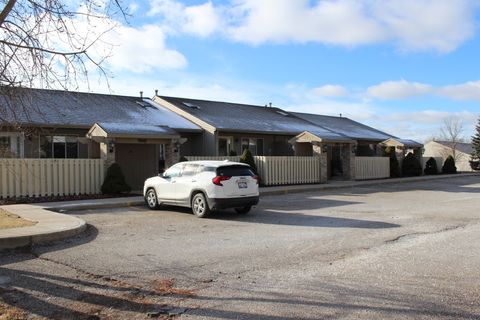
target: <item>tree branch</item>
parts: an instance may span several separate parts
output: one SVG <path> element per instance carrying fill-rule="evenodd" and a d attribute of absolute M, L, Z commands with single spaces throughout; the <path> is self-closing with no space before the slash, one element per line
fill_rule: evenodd
<path fill-rule="evenodd" d="M 0 13 L 0 25 L 2 25 L 6 18 L 10 13 L 14 6 L 16 2 L 16 0 L 9 0 L 2 11 Z"/>

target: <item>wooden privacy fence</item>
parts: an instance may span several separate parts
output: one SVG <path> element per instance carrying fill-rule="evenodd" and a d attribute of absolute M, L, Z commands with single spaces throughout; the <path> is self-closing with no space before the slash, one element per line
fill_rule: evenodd
<path fill-rule="evenodd" d="M 377 179 L 386 178 L 390 177 L 390 172 L 389 157 L 360 157 L 356 156 L 355 159 L 355 179 L 358 180 Z"/>
<path fill-rule="evenodd" d="M 92 194 L 100 193 L 100 187 L 103 182 L 104 176 L 104 161 L 100 159 L 0 159 L 0 198 L 29 196 L 30 197 L 65 195 Z"/>
<path fill-rule="evenodd" d="M 320 171 L 321 161 L 321 157 L 307 157 L 285 156 L 254 156 L 255 163 L 259 172 L 262 183 L 267 186 L 294 184 L 298 184 L 321 183 L 321 175 Z M 202 160 L 222 160 L 239 161 L 240 157 L 239 156 L 227 157 L 212 157 L 186 156 L 187 159 L 191 161 Z"/>

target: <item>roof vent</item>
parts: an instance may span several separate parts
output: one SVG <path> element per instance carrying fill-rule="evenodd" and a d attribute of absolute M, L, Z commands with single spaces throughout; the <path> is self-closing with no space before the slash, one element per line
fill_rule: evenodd
<path fill-rule="evenodd" d="M 277 113 L 283 116 L 289 116 L 289 114 L 285 112 L 280 110 L 276 110 L 276 114 Z"/>
<path fill-rule="evenodd" d="M 195 109 L 197 110 L 201 109 L 200 106 L 197 105 L 192 103 L 187 102 L 183 102 L 181 103 L 191 109 Z"/>

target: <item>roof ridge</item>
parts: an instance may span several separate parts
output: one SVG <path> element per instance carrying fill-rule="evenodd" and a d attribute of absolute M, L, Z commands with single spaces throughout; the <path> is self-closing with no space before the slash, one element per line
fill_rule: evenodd
<path fill-rule="evenodd" d="M 271 109 L 276 108 L 282 110 L 284 110 L 277 107 L 267 107 L 264 105 L 258 105 L 243 103 L 231 102 L 227 101 L 213 100 L 190 98 L 189 98 L 174 96 L 170 96 L 158 95 L 159 98 L 172 99 L 195 101 L 215 103 L 221 103 L 225 104 L 238 105 L 247 107 L 264 108 Z M 189 101 L 184 101 L 187 102 Z"/>
<path fill-rule="evenodd" d="M 52 93 L 74 94 L 89 95 L 103 96 L 116 97 L 124 98 L 141 99 L 141 100 L 146 99 L 150 100 L 152 99 L 148 97 L 132 96 L 116 94 L 106 93 L 89 92 L 81 91 L 74 91 L 58 89 L 42 88 L 20 87 L 14 87 L 0 86 L 0 90 L 2 88 L 7 88 L 13 90 L 17 90 L 38 91 L 42 91 Z"/>

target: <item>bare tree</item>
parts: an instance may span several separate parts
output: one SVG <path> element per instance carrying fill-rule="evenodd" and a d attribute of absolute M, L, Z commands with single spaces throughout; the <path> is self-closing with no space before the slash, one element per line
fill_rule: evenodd
<path fill-rule="evenodd" d="M 442 156 L 445 158 L 452 155 L 456 162 L 459 161 L 460 154 L 457 152 L 458 148 L 458 144 L 466 141 L 463 136 L 464 128 L 464 123 L 460 118 L 453 116 L 450 117 L 446 118 L 443 121 L 442 127 L 440 129 L 440 136 L 442 141 L 445 141 L 452 151 L 451 152 L 447 151 Z"/>
<path fill-rule="evenodd" d="M 80 83 L 88 85 L 89 74 L 99 72 L 104 79 L 108 83 L 107 73 L 102 64 L 104 60 L 111 53 L 107 51 L 99 52 L 95 49 L 95 45 L 102 41 L 104 35 L 116 26 L 115 16 L 125 17 L 125 12 L 118 0 L 85 0 L 78 2 L 74 1 L 50 0 L 0 0 L 0 25 L 0 124 L 8 124 L 14 127 L 20 124 L 20 119 L 24 119 L 28 114 L 19 115 L 23 110 L 19 110 L 19 104 L 10 102 L 18 98 L 15 93 L 17 87 L 33 87 L 63 89 L 73 90 L 78 89 Z"/>

